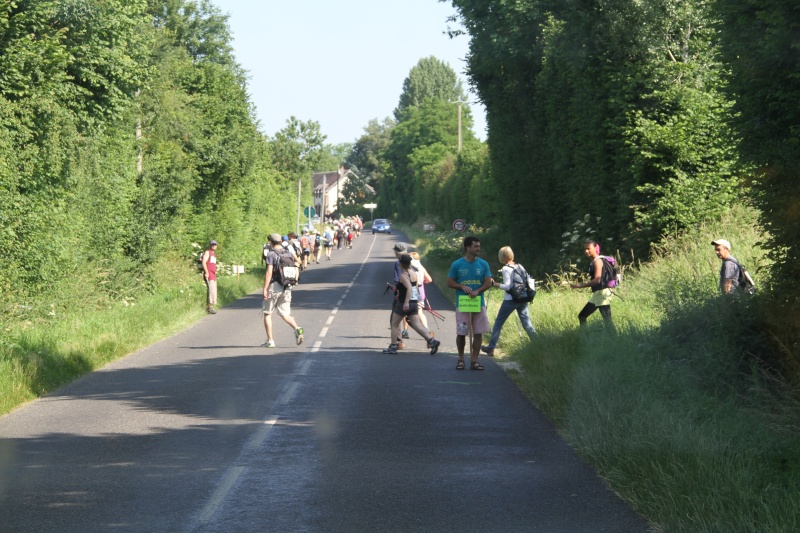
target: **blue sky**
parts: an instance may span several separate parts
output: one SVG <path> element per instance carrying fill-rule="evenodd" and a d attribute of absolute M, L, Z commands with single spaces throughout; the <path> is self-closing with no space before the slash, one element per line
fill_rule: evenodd
<path fill-rule="evenodd" d="M 399 100 L 405 78 L 421 58 L 432 55 L 449 64 L 462 80 L 465 90 L 469 91 L 464 60 L 468 52 L 468 35 L 451 39 L 443 34 L 448 25 L 447 18 L 456 12 L 450 3 L 432 0 L 227 0 L 211 0 L 221 11 L 228 14 L 237 61 L 249 72 L 248 88 L 264 133 L 272 135 L 284 127 L 288 118 L 293 115 L 303 121 L 318 121 L 329 143 L 355 142 L 370 119 L 390 117 Z M 485 113 L 475 94 L 468 92 L 475 124 L 473 130 L 479 138 L 485 140 Z M 454 121 L 458 120 L 454 104 Z"/>

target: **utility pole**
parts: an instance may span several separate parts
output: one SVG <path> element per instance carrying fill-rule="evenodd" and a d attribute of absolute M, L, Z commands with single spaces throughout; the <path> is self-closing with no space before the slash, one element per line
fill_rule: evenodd
<path fill-rule="evenodd" d="M 297 213 L 296 232 L 300 232 L 300 223 L 301 201 L 301 186 L 302 180 L 298 178 L 298 198 L 297 203 L 298 201 Z"/>
<path fill-rule="evenodd" d="M 458 104 L 458 152 L 461 152 L 462 148 L 462 105 L 470 103 L 468 101 L 463 101 L 459 100 L 449 102 Z"/>
<path fill-rule="evenodd" d="M 326 193 L 326 179 L 327 175 L 323 173 L 322 188 L 321 213 L 321 219 L 323 226 L 325 225 Z"/>

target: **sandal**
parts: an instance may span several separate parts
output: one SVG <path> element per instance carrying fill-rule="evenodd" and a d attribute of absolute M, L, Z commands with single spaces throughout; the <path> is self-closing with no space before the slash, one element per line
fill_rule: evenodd
<path fill-rule="evenodd" d="M 477 370 L 482 371 L 485 369 L 484 368 L 479 362 L 475 361 L 476 362 L 472 362 L 470 368 L 472 370 Z"/>
<path fill-rule="evenodd" d="M 456 367 L 456 370 L 464 370 L 465 368 L 465 363 L 463 360 L 459 360 Z"/>

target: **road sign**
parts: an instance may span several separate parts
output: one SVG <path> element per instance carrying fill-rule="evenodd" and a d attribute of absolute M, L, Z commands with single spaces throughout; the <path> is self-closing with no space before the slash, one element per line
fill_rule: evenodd
<path fill-rule="evenodd" d="M 364 204 L 364 206 L 363 207 L 367 209 L 372 209 L 370 210 L 377 208 L 377 204 L 373 203 L 368 203 L 370 204 Z"/>
<path fill-rule="evenodd" d="M 306 206 L 308 207 L 305 207 L 303 212 L 305 217 L 309 218 L 314 217 L 316 213 L 315 208 L 311 206 Z"/>
<path fill-rule="evenodd" d="M 453 225 L 453 229 L 456 231 L 461 232 L 465 230 L 466 228 L 466 223 L 463 219 L 458 219 L 454 221 Z"/>

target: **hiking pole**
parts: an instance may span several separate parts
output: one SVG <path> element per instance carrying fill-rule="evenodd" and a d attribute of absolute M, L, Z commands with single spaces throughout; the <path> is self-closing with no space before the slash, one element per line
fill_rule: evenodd
<path fill-rule="evenodd" d="M 427 298 L 426 298 L 423 304 L 423 311 L 427 311 L 431 314 L 438 329 L 440 329 L 438 322 L 438 320 L 444 321 L 444 316 L 437 312 L 431 307 Z"/>

